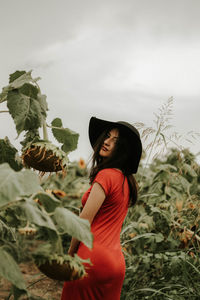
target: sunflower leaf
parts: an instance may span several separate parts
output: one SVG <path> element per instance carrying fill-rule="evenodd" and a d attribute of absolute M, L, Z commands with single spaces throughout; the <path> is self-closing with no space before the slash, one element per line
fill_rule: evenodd
<path fill-rule="evenodd" d="M 25 130 L 26 131 L 36 129 L 42 126 L 44 118 L 43 114 L 41 110 L 41 105 L 37 98 L 38 90 L 38 88 L 30 84 L 24 84 L 21 88 L 9 91 L 7 97 L 7 105 L 10 113 L 15 122 L 16 128 L 18 135 L 23 131 Z"/>
<path fill-rule="evenodd" d="M 16 171 L 17 171 L 21 170 L 23 166 L 21 162 L 18 154 L 18 150 L 11 144 L 7 136 L 3 139 L 0 139 L 0 164 L 5 163 L 9 163 L 10 167 Z"/>
<path fill-rule="evenodd" d="M 89 221 L 81 218 L 76 215 L 69 210 L 65 208 L 61 207 L 57 207 L 55 210 L 54 214 L 54 218 L 60 231 L 62 234 L 67 233 L 72 236 L 83 242 L 84 244 L 90 248 L 92 248 L 93 242 L 93 236 L 90 229 L 90 225 Z"/>
<path fill-rule="evenodd" d="M 8 280 L 9 281 L 18 288 L 22 290 L 26 290 L 26 286 L 21 272 L 18 265 L 17 264 L 13 257 L 2 247 L 0 247 L 0 262 L 1 260 L 0 269 L 0 276 Z"/>
<path fill-rule="evenodd" d="M 31 75 L 31 73 L 32 71 L 27 72 L 25 71 L 17 71 L 11 74 L 10 73 L 9 80 L 9 85 L 5 87 L 2 89 L 2 93 L 0 95 L 0 103 L 5 101 L 7 100 L 8 92 L 21 87 L 25 84 L 28 83 L 34 83 L 39 79 L 33 79 Z"/>
<path fill-rule="evenodd" d="M 63 144 L 61 148 L 63 151 L 67 153 L 76 149 L 77 147 L 78 142 L 79 134 L 67 128 L 63 128 L 62 122 L 60 118 L 57 118 L 53 120 L 51 124 L 53 126 L 52 131 L 52 132 L 54 136 L 58 142 Z"/>
<path fill-rule="evenodd" d="M 22 170 L 18 172 L 16 172 L 6 163 L 0 165 L 0 206 L 4 206 L 10 202 L 15 201 L 17 197 L 31 194 L 39 191 L 42 189 L 39 183 L 39 181 L 38 177 L 33 171 L 29 170 Z"/>

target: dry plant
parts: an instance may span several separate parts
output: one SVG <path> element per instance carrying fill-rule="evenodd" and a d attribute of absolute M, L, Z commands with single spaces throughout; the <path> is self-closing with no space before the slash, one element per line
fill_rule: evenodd
<path fill-rule="evenodd" d="M 185 148 L 181 143 L 185 141 L 189 142 L 193 144 L 193 140 L 198 140 L 196 139 L 200 137 L 200 133 L 192 131 L 190 131 L 184 135 L 182 135 L 175 131 L 172 132 L 168 131 L 174 127 L 171 123 L 173 112 L 173 97 L 170 97 L 166 103 L 162 104 L 161 108 L 159 108 L 158 113 L 154 113 L 155 118 L 153 121 L 156 127 L 149 127 L 144 124 L 139 122 L 133 124 L 140 132 L 144 151 L 146 159 L 144 170 L 146 168 L 150 161 L 154 159 L 163 155 L 169 149 L 169 145 L 173 145 L 177 147 L 181 151 Z"/>

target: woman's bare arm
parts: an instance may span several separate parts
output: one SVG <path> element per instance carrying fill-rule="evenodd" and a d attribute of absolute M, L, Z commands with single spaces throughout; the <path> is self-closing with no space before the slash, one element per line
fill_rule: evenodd
<path fill-rule="evenodd" d="M 81 218 L 86 219 L 92 224 L 92 222 L 99 209 L 104 201 L 106 196 L 104 191 L 100 184 L 96 183 L 94 183 L 86 203 L 80 215 Z"/>
<path fill-rule="evenodd" d="M 81 218 L 86 219 L 92 224 L 94 218 L 101 206 L 104 201 L 106 196 L 104 191 L 100 184 L 96 183 L 94 183 L 89 196 L 85 205 L 80 215 Z M 77 251 L 79 243 L 78 239 L 72 238 L 70 246 L 68 253 L 69 254 L 73 256 Z"/>

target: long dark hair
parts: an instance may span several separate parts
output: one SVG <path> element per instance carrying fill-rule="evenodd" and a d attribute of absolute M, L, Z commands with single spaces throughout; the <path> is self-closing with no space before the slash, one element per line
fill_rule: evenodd
<path fill-rule="evenodd" d="M 97 141 L 94 147 L 94 151 L 92 159 L 92 164 L 89 177 L 90 179 L 90 185 L 93 182 L 98 172 L 103 169 L 108 168 L 116 168 L 121 170 L 123 174 L 127 177 L 130 193 L 130 205 L 134 205 L 136 203 L 138 195 L 138 185 L 133 175 L 130 170 L 130 156 L 132 155 L 129 143 L 129 139 L 128 139 L 125 131 L 123 128 L 113 127 L 118 129 L 119 133 L 119 138 L 118 138 L 113 151 L 109 157 L 102 158 L 99 154 L 99 152 L 108 134 L 113 128 L 111 127 L 104 131 L 97 140 Z"/>

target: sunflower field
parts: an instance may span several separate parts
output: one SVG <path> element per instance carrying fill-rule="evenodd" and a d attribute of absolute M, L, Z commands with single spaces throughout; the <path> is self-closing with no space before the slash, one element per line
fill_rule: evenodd
<path fill-rule="evenodd" d="M 38 281 L 49 279 L 56 283 L 83 277 L 85 272 L 81 259 L 77 256 L 73 258 L 66 254 L 72 235 L 90 247 L 93 245 L 89 222 L 78 217 L 81 206 L 81 197 L 89 186 L 88 177 L 88 170 L 84 160 L 70 162 L 67 154 L 76 149 L 79 135 L 70 129 L 63 127 L 62 120 L 56 117 L 49 126 L 46 122 L 48 108 L 46 98 L 41 92 L 38 83 L 39 78 L 33 79 L 30 72 L 17 71 L 9 76 L 9 85 L 4 87 L 0 96 L 0 103 L 6 102 L 9 113 L 13 119 L 19 137 L 24 133 L 24 139 L 20 141 L 21 149 L 16 149 L 7 137 L 0 138 L 0 292 L 1 298 L 9 300 L 27 299 L 31 300 L 60 299 L 49 293 L 37 294 L 34 289 Z M 126 273 L 121 296 L 122 300 L 137 300 L 144 299 L 200 300 L 200 167 L 197 161 L 197 157 L 188 150 L 177 146 L 170 148 L 164 155 L 156 157 L 146 164 L 142 160 L 136 178 L 139 189 L 138 201 L 136 205 L 130 208 L 121 232 L 121 242 L 126 264 Z M 150 153 L 155 145 L 156 138 L 160 144 L 160 136 L 166 147 L 166 140 L 164 134 L 163 117 L 161 117 L 153 142 L 146 151 Z M 35 280 L 28 284 L 24 277 L 22 268 L 24 264 L 36 267 Z M 49 129 L 56 140 L 56 146 L 48 137 Z M 43 136 L 41 137 L 39 128 L 43 128 Z M 5 282 L 9 283 L 9 288 L 5 289 Z M 152 131 L 145 128 L 144 132 Z M 61 290 L 62 286 L 57 287 Z"/>

